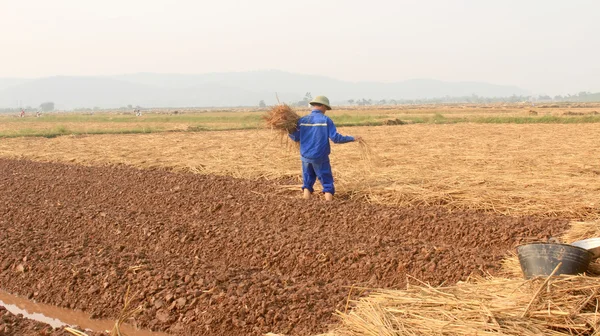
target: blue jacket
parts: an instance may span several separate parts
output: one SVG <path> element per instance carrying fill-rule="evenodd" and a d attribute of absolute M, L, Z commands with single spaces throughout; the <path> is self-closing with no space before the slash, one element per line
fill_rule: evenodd
<path fill-rule="evenodd" d="M 300 143 L 300 152 L 302 161 L 312 163 L 320 163 L 328 160 L 330 152 L 330 147 L 329 138 L 335 143 L 344 143 L 354 141 L 354 137 L 350 136 L 344 136 L 338 133 L 336 127 L 331 119 L 318 110 L 313 110 L 310 114 L 299 119 L 297 127 L 295 132 L 289 135 L 292 140 Z"/>

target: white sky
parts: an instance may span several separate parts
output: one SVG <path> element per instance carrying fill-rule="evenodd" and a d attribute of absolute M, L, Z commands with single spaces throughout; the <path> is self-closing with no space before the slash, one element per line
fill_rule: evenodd
<path fill-rule="evenodd" d="M 0 77 L 36 77 L 54 75 L 106 75 L 141 72 L 194 73 L 275 69 L 299 73 L 318 74 L 351 81 L 396 81 L 417 78 L 428 78 L 452 81 L 483 81 L 500 84 L 514 84 L 534 92 L 553 94 L 600 90 L 600 1 L 596 0 L 344 0 L 276 0 L 170 0 L 0 0 Z"/>

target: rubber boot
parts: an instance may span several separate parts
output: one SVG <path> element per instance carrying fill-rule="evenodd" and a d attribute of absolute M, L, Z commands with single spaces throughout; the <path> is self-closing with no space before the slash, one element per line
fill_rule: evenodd
<path fill-rule="evenodd" d="M 331 193 L 324 193 L 325 197 L 325 200 L 328 201 L 332 201 L 333 199 L 333 194 Z"/>
<path fill-rule="evenodd" d="M 308 189 L 304 189 L 303 192 L 303 198 L 306 199 L 310 199 L 311 197 L 311 193 Z"/>

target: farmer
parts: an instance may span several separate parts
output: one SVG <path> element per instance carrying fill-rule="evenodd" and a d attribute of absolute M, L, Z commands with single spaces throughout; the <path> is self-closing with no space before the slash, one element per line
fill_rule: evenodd
<path fill-rule="evenodd" d="M 290 137 L 293 141 L 300 142 L 300 151 L 302 164 L 303 178 L 303 197 L 308 200 L 314 191 L 313 187 L 317 177 L 318 177 L 322 185 L 326 201 L 331 201 L 335 192 L 333 177 L 329 159 L 330 147 L 329 138 L 335 143 L 343 143 L 361 140 L 360 137 L 344 136 L 336 132 L 336 127 L 331 119 L 325 115 L 326 111 L 331 110 L 329 99 L 324 96 L 317 96 L 310 103 L 312 110 L 310 114 L 299 119 L 295 132 L 291 133 Z"/>

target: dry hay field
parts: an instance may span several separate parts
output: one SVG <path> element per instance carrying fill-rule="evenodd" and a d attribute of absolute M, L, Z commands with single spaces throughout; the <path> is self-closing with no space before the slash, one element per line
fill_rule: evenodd
<path fill-rule="evenodd" d="M 510 215 L 532 214 L 576 218 L 596 217 L 600 209 L 600 165 L 599 158 L 600 124 L 484 124 L 463 123 L 443 125 L 412 125 L 342 128 L 339 132 L 363 136 L 369 146 L 367 150 L 354 143 L 333 146 L 331 159 L 340 197 L 364 200 L 370 202 L 405 206 L 414 205 L 441 205 L 456 209 L 482 209 Z M 67 162 L 87 165 L 122 164 L 142 168 L 163 168 L 194 173 L 224 175 L 248 179 L 280 180 L 281 188 L 295 189 L 300 184 L 300 165 L 297 150 L 277 134 L 267 130 L 242 130 L 238 131 L 120 135 L 66 136 L 54 138 L 11 138 L 0 141 L 0 156 L 54 162 Z"/>
<path fill-rule="evenodd" d="M 450 334 L 515 335 L 542 334 L 550 329 L 555 335 L 591 334 L 600 286 L 595 278 L 570 278 L 554 283 L 522 282 L 509 254 L 517 244 L 562 236 L 567 241 L 598 234 L 600 183 L 599 149 L 600 123 L 416 123 L 407 125 L 339 127 L 341 134 L 361 135 L 369 146 L 352 143 L 332 146 L 332 164 L 339 194 L 334 202 L 300 199 L 300 165 L 297 148 L 273 131 L 265 129 L 161 132 L 146 134 L 80 134 L 51 137 L 8 137 L 0 140 L 0 291 L 59 307 L 83 311 L 94 318 L 115 319 L 122 313 L 125 291 L 132 293 L 131 307 L 139 307 L 139 312 L 126 322 L 136 327 L 176 335 L 313 335 L 328 332 L 332 335 L 426 335 L 444 330 Z M 43 328 L 1 310 L 0 329 L 31 330 Z M 171 122 L 190 126 L 190 120 L 174 118 Z M 570 226 L 572 220 L 587 222 Z M 541 286 L 550 290 L 539 294 Z"/>

